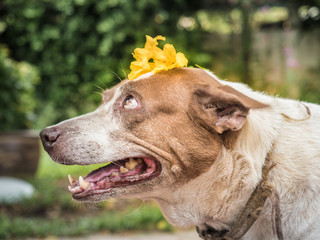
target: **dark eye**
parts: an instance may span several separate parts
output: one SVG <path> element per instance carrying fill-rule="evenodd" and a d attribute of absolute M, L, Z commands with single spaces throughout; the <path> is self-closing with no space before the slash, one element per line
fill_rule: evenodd
<path fill-rule="evenodd" d="M 134 109 L 138 107 L 138 105 L 139 105 L 137 100 L 131 95 L 130 95 L 126 97 L 123 103 L 123 107 L 126 109 Z"/>

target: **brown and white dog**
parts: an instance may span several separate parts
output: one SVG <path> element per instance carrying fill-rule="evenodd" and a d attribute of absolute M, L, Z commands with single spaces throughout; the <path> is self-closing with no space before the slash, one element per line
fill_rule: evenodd
<path fill-rule="evenodd" d="M 251 90 L 243 84 L 221 81 L 213 74 L 201 69 L 177 68 L 155 74 L 149 73 L 131 81 L 125 80 L 109 90 L 103 92 L 102 103 L 94 112 L 65 121 L 45 129 L 40 134 L 45 149 L 54 161 L 64 164 L 86 165 L 100 163 L 111 163 L 92 172 L 76 181 L 70 178 L 73 198 L 80 201 L 100 201 L 109 198 L 132 198 L 153 199 L 158 203 L 166 219 L 174 225 L 186 227 L 196 224 L 203 232 L 209 227 L 218 231 L 229 230 L 245 206 L 262 177 L 262 169 L 268 154 L 275 166 L 269 173 L 269 182 L 279 194 L 282 219 L 282 230 L 285 239 L 320 239 L 320 106 L 312 104 L 268 96 Z M 269 198 L 263 206 L 261 214 L 242 239 L 259 240 L 278 239 L 272 230 L 272 205 Z"/>

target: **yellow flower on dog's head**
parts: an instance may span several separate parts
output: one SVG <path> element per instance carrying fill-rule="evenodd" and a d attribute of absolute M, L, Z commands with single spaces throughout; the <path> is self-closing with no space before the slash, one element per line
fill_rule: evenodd
<path fill-rule="evenodd" d="M 156 36 L 158 37 L 153 38 L 147 35 L 146 38 L 145 48 L 137 48 L 134 50 L 133 57 L 137 60 L 132 62 L 130 66 L 131 71 L 127 79 L 132 80 L 146 73 L 151 72 L 155 73 L 163 70 L 167 70 L 178 67 L 186 67 L 188 62 L 187 58 L 185 57 L 183 53 L 177 53 L 173 45 L 169 44 L 164 44 L 163 50 L 158 47 L 158 40 L 165 40 L 165 37 L 161 36 Z"/>

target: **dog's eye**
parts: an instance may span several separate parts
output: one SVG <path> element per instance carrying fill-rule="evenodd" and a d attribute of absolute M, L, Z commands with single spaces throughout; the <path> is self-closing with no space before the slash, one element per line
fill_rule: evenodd
<path fill-rule="evenodd" d="M 138 107 L 138 103 L 136 99 L 131 95 L 130 95 L 126 97 L 124 101 L 123 106 L 126 109 L 134 109 Z"/>

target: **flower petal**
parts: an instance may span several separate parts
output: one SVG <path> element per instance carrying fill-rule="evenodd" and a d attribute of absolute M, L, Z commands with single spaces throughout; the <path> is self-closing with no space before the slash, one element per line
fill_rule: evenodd
<path fill-rule="evenodd" d="M 179 67 L 187 67 L 188 61 L 188 60 L 185 56 L 184 54 L 179 52 L 178 54 L 177 52 L 176 59 L 177 64 L 178 62 Z"/>
<path fill-rule="evenodd" d="M 176 53 L 176 51 L 172 44 L 165 44 L 162 51 L 158 46 L 158 40 L 165 40 L 165 37 L 159 35 L 154 38 L 147 35 L 146 38 L 145 48 L 136 48 L 134 51 L 133 56 L 136 60 L 131 63 L 130 67 L 131 71 L 129 75 L 128 74 L 128 79 L 131 80 L 136 78 L 148 72 L 158 72 L 164 70 L 168 70 L 176 67 L 180 67 L 187 66 L 188 61 L 185 56 L 181 53 Z"/>
<path fill-rule="evenodd" d="M 165 44 L 163 51 L 166 58 L 167 64 L 167 66 L 169 66 L 175 63 L 176 61 L 176 53 L 175 49 L 172 44 Z"/>

